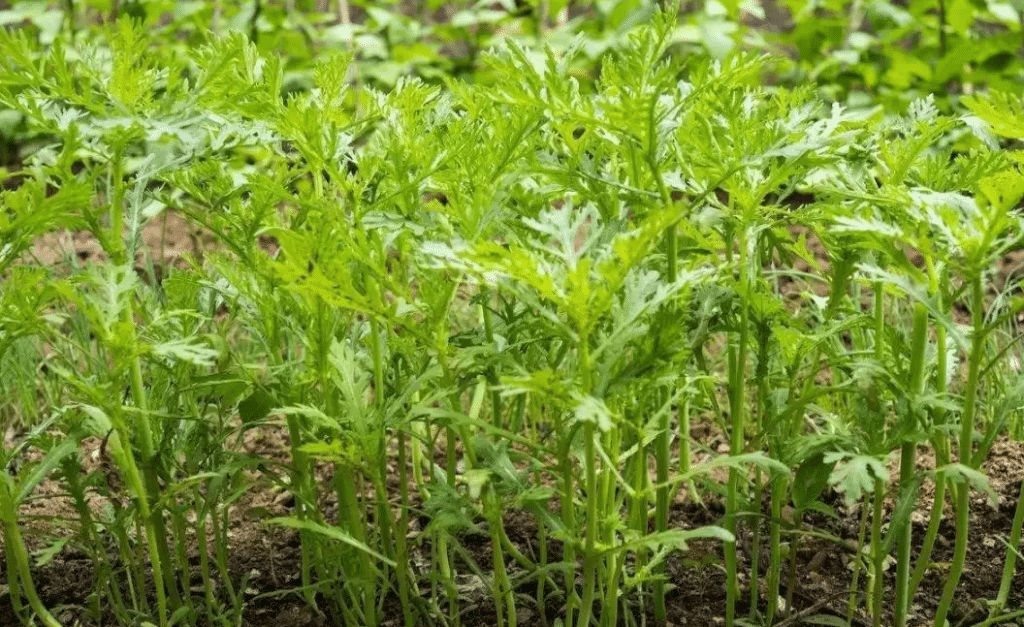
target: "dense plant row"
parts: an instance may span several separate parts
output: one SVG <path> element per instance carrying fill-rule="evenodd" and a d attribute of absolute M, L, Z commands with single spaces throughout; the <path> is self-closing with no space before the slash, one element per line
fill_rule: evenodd
<path fill-rule="evenodd" d="M 1020 246 L 1024 220 L 1013 210 L 1024 194 L 1019 154 L 1000 148 L 999 135 L 1020 138 L 1022 102 L 1011 96 L 974 99 L 972 121 L 943 116 L 930 97 L 912 102 L 905 116 L 866 115 L 820 104 L 814 89 L 761 88 L 763 60 L 742 55 L 684 66 L 666 53 L 678 32 L 675 17 L 659 12 L 602 63 L 597 82 L 573 75 L 578 49 L 537 54 L 511 41 L 483 58 L 490 80 L 477 85 L 447 79 L 444 88 L 403 77 L 388 91 L 351 87 L 349 59 L 333 55 L 316 60 L 309 89 L 288 93 L 286 60 L 261 54 L 247 33 L 216 38 L 187 55 L 151 45 L 146 30 L 123 19 L 104 46 L 73 45 L 58 35 L 46 48 L 20 31 L 0 33 L 0 104 L 17 112 L 40 145 L 0 195 L 0 361 L 15 416 L 28 431 L 5 455 L 0 500 L 11 601 L 23 621 L 60 624 L 35 594 L 19 509 L 46 477 L 58 479 L 78 509 L 65 539 L 93 560 L 96 592 L 81 619 L 122 623 L 242 625 L 245 586 L 227 568 L 232 505 L 254 485 L 277 484 L 294 493 L 295 515 L 268 522 L 298 529 L 302 548 L 301 595 L 345 625 L 380 625 L 387 599 L 397 599 L 407 624 L 460 624 L 459 574 L 476 574 L 493 599 L 496 625 L 516 625 L 523 608 L 557 609 L 561 625 L 638 624 L 643 615 L 665 622 L 666 560 L 696 540 L 720 542 L 727 589 L 726 624 L 773 623 L 792 610 L 786 596 L 806 513 L 830 509 L 819 497 L 829 486 L 864 512 L 845 624 L 864 614 L 878 624 L 906 625 L 914 593 L 928 571 L 946 497 L 955 505 L 956 546 L 934 625 L 945 625 L 966 558 L 971 491 L 988 487 L 980 466 L 999 435 L 1022 436 L 1018 282 L 991 287 L 997 261 Z M 141 227 L 169 211 L 213 233 L 220 248 L 184 268 L 159 267 L 161 255 L 140 245 Z M 103 247 L 108 262 L 48 268 L 26 258 L 39 235 L 66 228 L 89 231 Z M 670 528 L 670 506 L 681 494 L 726 505 L 720 524 L 696 529 Z M 244 432 L 283 424 L 292 446 L 288 464 L 237 452 Z M 1007 546 L 1005 576 L 991 603 L 991 622 L 1024 613 L 1009 602 L 1024 509 L 1022 498 Z M 923 481 L 934 482 L 936 498 L 922 552 L 911 556 L 909 519 Z M 88 437 L 103 438 L 119 482 L 83 470 L 79 444 Z M 698 464 L 690 425 L 711 421 L 729 443 Z M 537 522 L 532 554 L 510 540 L 504 521 L 515 510 Z M 489 535 L 492 565 L 479 564 L 460 541 L 469 528 Z M 740 536 L 770 555 L 741 574 Z M 882 575 L 891 556 L 898 565 L 895 596 L 888 601 Z M 191 589 L 189 546 L 198 547 L 201 594 Z M 915 469 L 916 452 L 934 453 L 935 470 Z M 321 510 L 326 488 L 339 503 L 336 520 Z M 316 484 L 315 465 L 334 467 L 330 486 Z M 827 250 L 827 263 L 808 252 L 811 238 Z M 891 478 L 885 463 L 898 450 L 900 473 Z M 95 493 L 111 497 L 102 511 L 89 506 Z M 895 510 L 882 512 L 887 494 L 897 495 Z"/>

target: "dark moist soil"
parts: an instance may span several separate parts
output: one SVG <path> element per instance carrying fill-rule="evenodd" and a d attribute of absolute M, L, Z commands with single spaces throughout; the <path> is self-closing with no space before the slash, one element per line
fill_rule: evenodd
<path fill-rule="evenodd" d="M 339 624 L 333 616 L 315 613 L 293 590 L 300 585 L 300 551 L 296 532 L 263 524 L 265 518 L 290 514 L 294 504 L 286 490 L 260 482 L 233 506 L 229 570 L 235 586 L 247 576 L 245 627 L 306 627 Z M 977 623 L 987 616 L 985 601 L 996 597 L 1006 553 L 1005 539 L 1009 533 L 1024 474 L 1024 443 L 998 441 L 984 467 L 999 498 L 995 506 L 981 493 L 974 493 L 967 564 L 950 619 L 952 625 Z M 845 617 L 860 510 L 858 505 L 848 508 L 836 494 L 824 495 L 835 516 L 814 513 L 805 518 L 804 527 L 842 539 L 842 543 L 805 535 L 798 543 L 796 579 L 792 594 L 796 616 L 777 625 L 820 624 L 824 616 Z M 670 556 L 666 569 L 672 588 L 668 595 L 668 624 L 680 626 L 724 625 L 725 581 L 720 542 L 696 541 L 685 551 Z M 72 541 L 47 564 L 34 570 L 34 582 L 46 606 L 53 609 L 63 624 L 99 625 L 84 618 L 83 609 L 93 588 L 92 562 Z M 144 242 L 164 266 L 183 264 L 185 255 L 201 255 L 215 246 L 207 235 L 178 216 L 169 214 L 145 227 Z M 43 482 L 23 509 L 26 541 L 34 550 L 51 546 L 53 537 L 61 535 L 59 521 L 74 519 L 74 510 L 55 482 Z M 953 547 L 954 533 L 949 506 L 932 557 L 936 565 L 925 578 L 912 605 L 912 626 L 929 625 L 943 587 Z M 34 261 L 51 264 L 103 262 L 103 254 L 94 241 L 82 234 L 68 233 L 46 236 L 33 250 Z M 671 509 L 671 527 L 687 529 L 721 523 L 723 505 L 709 484 L 704 503 L 688 502 L 682 492 Z M 462 620 L 467 627 L 494 625 L 494 608 L 485 588 L 461 567 L 460 588 L 464 592 Z M 243 451 L 287 463 L 289 446 L 285 429 L 263 426 L 246 433 Z M 536 556 L 536 523 L 529 513 L 511 510 L 505 520 L 507 535 L 524 554 Z M 748 523 L 738 538 L 742 595 L 738 616 L 747 616 L 753 534 Z M 490 568 L 490 544 L 487 534 L 465 534 L 460 541 L 481 568 Z M 931 509 L 931 486 L 925 483 L 913 519 L 915 556 Z M 708 451 L 727 452 L 727 446 L 715 427 L 698 422 L 690 435 Z M 10 603 L 6 565 L 0 571 L 0 627 L 19 625 Z M 93 471 L 104 464 L 100 441 L 86 440 L 82 454 L 84 471 Z M 764 574 L 768 566 L 766 527 L 768 498 L 763 499 L 759 597 L 764 604 Z M 1010 609 L 1024 609 L 1024 567 L 1018 567 L 1009 602 Z M 519 624 L 525 627 L 545 625 L 537 606 L 523 603 Z M 1020 270 L 1021 257 L 1016 255 L 1005 259 L 998 283 Z M 387 625 L 403 624 L 396 598 L 385 607 Z M 414 561 L 430 550 L 414 536 L 410 541 Z M 548 625 L 563 613 L 559 603 L 544 608 Z M 337 505 L 328 497 L 321 503 L 328 518 L 336 517 Z M 896 569 L 892 564 L 886 572 L 888 608 Z M 922 451 L 919 467 L 932 467 L 935 461 Z M 810 244 L 821 264 L 828 264 L 823 252 Z M 856 615 L 854 625 L 870 625 L 864 614 Z M 324 467 L 321 485 L 330 484 L 329 470 Z M 694 463 L 704 461 L 710 453 L 696 453 Z M 413 530 L 420 529 L 427 520 L 413 520 Z M 7 433 L 4 445 L 11 446 L 13 434 Z M 559 547 L 554 544 L 552 559 L 559 558 Z M 139 274 L 151 272 L 140 262 Z M 197 560 L 195 547 L 189 547 L 190 554 Z M 331 605 L 320 598 L 323 609 Z M 532 597 L 535 591 L 520 590 Z"/>
<path fill-rule="evenodd" d="M 300 551 L 296 532 L 262 524 L 267 517 L 292 514 L 294 504 L 286 492 L 267 485 L 244 496 L 233 508 L 229 567 L 235 586 L 248 575 L 244 625 L 255 627 L 305 627 L 341 624 L 329 614 L 317 615 L 292 590 L 300 585 Z M 999 499 L 996 505 L 977 492 L 972 501 L 971 528 L 967 565 L 951 617 L 951 624 L 973 624 L 986 618 L 985 600 L 996 597 L 1006 552 L 1004 540 L 1009 533 L 1024 471 L 1024 443 L 999 441 L 984 468 Z M 843 543 L 804 536 L 798 544 L 794 608 L 809 620 L 791 620 L 787 625 L 822 624 L 810 622 L 825 615 L 845 616 L 851 572 L 852 547 L 858 532 L 859 507 L 848 508 L 838 495 L 827 492 L 824 499 L 836 515 L 810 514 L 804 520 L 805 529 L 824 532 L 842 539 Z M 668 595 L 668 624 L 682 626 L 723 625 L 726 582 L 720 542 L 694 540 L 687 551 L 671 556 L 666 569 L 673 588 Z M 35 585 L 46 606 L 55 609 L 63 624 L 99 625 L 84 619 L 81 610 L 93 589 L 93 568 L 88 556 L 68 545 L 47 565 L 34 571 Z M 944 584 L 947 566 L 952 554 L 954 531 L 948 512 L 932 557 L 937 567 L 925 578 L 913 604 L 913 626 L 928 625 Z M 44 482 L 24 511 L 28 522 L 23 526 L 30 545 L 40 548 L 48 545 L 55 529 L 44 530 L 34 520 L 72 518 L 71 506 L 54 482 Z M 463 625 L 481 627 L 494 625 L 494 610 L 488 593 L 461 560 L 456 562 L 463 594 Z M 722 522 L 723 509 L 719 499 L 693 504 L 680 495 L 671 509 L 670 528 L 689 529 Z M 244 452 L 286 460 L 289 445 L 284 428 L 264 427 L 251 431 L 245 439 Z M 536 555 L 536 524 L 530 513 L 512 510 L 504 521 L 510 540 L 526 555 Z M 741 534 L 739 544 L 742 597 L 738 615 L 747 615 L 752 537 L 749 524 Z M 486 533 L 465 533 L 459 541 L 485 572 L 491 568 L 490 542 Z M 921 495 L 913 525 L 915 554 L 921 542 L 932 498 L 927 485 Z M 768 566 L 767 533 L 768 498 L 763 499 L 760 599 L 765 599 L 764 575 Z M 1024 569 L 1018 568 L 1008 607 L 1024 609 Z M 84 442 L 85 471 L 103 464 L 97 440 Z M 7 592 L 0 599 L 0 626 L 18 626 Z M 523 604 L 519 624 L 528 627 L 544 625 L 535 605 Z M 386 607 L 386 625 L 402 625 L 402 612 L 396 599 Z M 427 543 L 412 539 L 413 560 L 430 553 Z M 886 573 L 887 607 L 891 607 L 891 590 L 896 568 L 893 564 Z M 321 503 L 328 520 L 336 517 L 337 505 L 328 497 Z M 548 625 L 563 613 L 559 603 L 546 607 Z M 330 485 L 330 469 L 323 467 L 319 484 Z M 870 625 L 869 619 L 858 613 L 853 624 Z M 707 428 L 696 427 L 692 436 L 707 437 Z M 560 547 L 555 543 L 550 559 L 560 559 Z M 190 547 L 191 562 L 198 564 L 195 547 Z M 919 466 L 927 468 L 930 460 L 922 454 Z M 536 588 L 519 591 L 534 598 Z M 6 587 L 6 567 L 0 580 Z M 320 598 L 323 609 L 331 605 Z"/>

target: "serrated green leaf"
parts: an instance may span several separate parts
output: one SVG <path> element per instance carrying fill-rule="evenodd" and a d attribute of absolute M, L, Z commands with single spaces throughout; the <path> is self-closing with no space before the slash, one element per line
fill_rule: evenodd
<path fill-rule="evenodd" d="M 682 550 L 686 550 L 688 542 L 695 539 L 715 539 L 725 542 L 734 542 L 735 538 L 730 532 L 723 528 L 716 526 L 706 526 L 693 529 L 677 529 L 661 532 L 650 533 L 617 546 L 612 551 L 634 550 L 640 548 L 656 549 L 666 547 Z"/>
<path fill-rule="evenodd" d="M 878 457 L 848 453 L 826 453 L 823 460 L 827 464 L 836 464 L 829 476 L 829 483 L 835 486 L 836 490 L 843 494 L 848 506 L 860 500 L 863 493 L 874 493 L 877 479 L 888 483 L 889 477 L 883 462 Z"/>
<path fill-rule="evenodd" d="M 153 354 L 159 357 L 167 357 L 179 360 L 196 366 L 207 367 L 213 366 L 220 355 L 219 351 L 189 339 L 177 339 L 153 345 L 150 349 Z"/>

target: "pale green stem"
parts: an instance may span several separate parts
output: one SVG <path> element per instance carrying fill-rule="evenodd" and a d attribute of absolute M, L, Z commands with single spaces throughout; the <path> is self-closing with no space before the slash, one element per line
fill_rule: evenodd
<path fill-rule="evenodd" d="M 399 484 L 400 512 L 395 536 L 396 546 L 396 574 L 399 591 L 399 596 L 403 614 L 404 624 L 411 627 L 414 623 L 411 607 L 409 574 L 410 570 L 410 560 L 407 542 L 407 535 L 409 531 L 409 501 L 406 432 L 400 428 L 397 433 Z"/>
<path fill-rule="evenodd" d="M 171 568 L 170 553 L 167 543 L 162 511 L 160 507 L 150 507 L 150 499 L 158 499 L 160 494 L 155 441 L 148 413 L 148 403 L 145 390 L 141 359 L 136 353 L 129 357 L 132 399 L 141 419 L 137 420 L 138 445 L 143 464 L 142 475 L 136 496 L 146 532 L 157 600 L 160 627 L 166 627 L 168 619 L 168 605 L 166 595 L 169 590 L 176 605 L 179 601 L 176 587 L 168 589 L 171 573 L 164 573 L 165 568 Z M 117 145 L 111 161 L 110 186 L 111 199 L 110 208 L 109 256 L 115 265 L 124 267 L 127 263 L 123 239 L 123 221 L 125 190 L 123 165 L 124 147 Z M 128 346 L 136 346 L 133 300 L 129 299 L 121 309 L 122 319 L 129 334 L 127 341 Z M 130 448 L 126 448 L 125 455 L 137 474 L 138 468 L 131 458 Z"/>
<path fill-rule="evenodd" d="M 583 556 L 583 588 L 579 618 L 576 624 L 579 627 L 589 627 L 595 596 L 596 574 L 599 557 L 595 550 L 598 532 L 598 505 L 600 500 L 597 481 L 595 436 L 597 437 L 593 423 L 589 422 L 583 425 L 585 482 L 586 488 L 586 519 Z M 581 333 L 579 350 L 580 356 L 581 386 L 590 394 L 592 388 L 592 380 L 589 339 L 586 335 Z"/>
<path fill-rule="evenodd" d="M 883 586 L 884 580 L 883 574 L 885 555 L 881 534 L 883 505 L 885 489 L 885 484 L 882 478 L 876 478 L 874 488 L 871 531 L 871 548 L 872 562 L 871 583 L 870 587 L 872 600 L 871 611 L 874 627 L 881 627 L 883 596 L 884 590 Z"/>
<path fill-rule="evenodd" d="M 970 278 L 972 301 L 971 312 L 972 320 L 971 349 L 968 366 L 968 377 L 964 394 L 963 411 L 959 444 L 959 459 L 962 464 L 973 467 L 972 452 L 980 369 L 984 356 L 984 289 L 980 273 Z M 956 516 L 956 531 L 953 556 L 946 582 L 936 613 L 934 623 L 935 627 L 944 627 L 946 619 L 962 574 L 966 558 L 969 527 L 970 503 L 970 483 L 965 481 L 957 485 Z"/>
<path fill-rule="evenodd" d="M 24 544 L 20 529 L 17 523 L 18 514 L 10 478 L 5 473 L 0 479 L 0 518 L 8 559 L 14 562 L 15 580 L 9 582 L 13 602 L 15 597 L 19 595 L 19 590 L 24 593 L 35 616 L 46 627 L 62 627 L 60 623 L 52 616 L 39 597 L 35 588 L 30 570 L 30 558 Z"/>
<path fill-rule="evenodd" d="M 931 555 L 943 515 L 946 490 L 945 476 L 938 474 L 935 478 L 934 498 L 928 524 L 916 564 L 909 583 L 908 599 L 912 600 L 930 565 Z M 937 358 L 935 380 L 935 389 L 938 394 L 944 394 L 946 390 L 947 357 L 946 348 L 946 329 L 940 326 L 936 331 L 936 346 Z M 933 439 L 933 448 L 936 458 L 936 467 L 941 467 L 949 463 L 949 441 L 944 435 Z M 945 411 L 937 408 L 933 413 L 933 419 L 936 424 L 944 423 Z"/>
<path fill-rule="evenodd" d="M 730 455 L 734 456 L 742 454 L 744 448 L 745 410 L 745 380 L 749 332 L 749 310 L 747 304 L 749 281 L 747 263 L 747 233 L 745 228 L 741 228 L 738 240 L 739 256 L 739 283 L 738 290 L 741 295 L 738 346 L 735 350 L 730 350 L 730 365 L 729 382 L 731 390 L 730 398 L 731 422 Z M 736 606 L 739 596 L 738 567 L 736 539 L 725 544 L 726 584 L 726 627 L 732 627 L 734 623 Z M 739 470 L 730 466 L 728 479 L 725 527 L 735 538 L 738 530 L 739 490 L 741 478 Z"/>
<path fill-rule="evenodd" d="M 912 524 L 908 519 L 897 539 L 896 556 L 897 564 L 894 617 L 896 627 L 905 627 L 910 603 L 911 542 Z M 909 393 L 912 400 L 924 392 L 924 363 L 927 346 L 928 315 L 926 307 L 921 303 L 917 303 L 915 307 L 911 349 L 910 380 Z M 907 489 L 912 481 L 915 472 L 916 446 L 912 441 L 901 444 L 900 479 L 901 491 Z M 912 433 L 917 430 L 918 417 L 915 411 L 909 408 L 903 419 L 910 422 L 908 431 Z"/>
<path fill-rule="evenodd" d="M 775 476 L 772 480 L 770 541 L 770 563 L 767 578 L 767 604 L 765 622 L 768 626 L 772 624 L 777 610 L 780 588 L 780 572 L 782 565 L 781 544 L 781 525 L 782 503 L 785 497 L 787 486 L 783 476 Z"/>
<path fill-rule="evenodd" d="M 853 624 L 853 620 L 857 605 L 858 589 L 859 576 L 863 566 L 864 553 L 863 550 L 867 534 L 868 520 L 869 509 L 866 502 L 867 496 L 865 495 L 864 500 L 860 503 L 861 515 L 858 527 L 858 536 L 856 548 L 856 556 L 853 563 L 853 570 L 847 606 L 846 620 L 847 624 Z"/>
<path fill-rule="evenodd" d="M 485 499 L 487 504 L 492 550 L 493 572 L 494 577 L 492 594 L 494 598 L 496 617 L 496 627 L 504 627 L 506 616 L 508 627 L 517 627 L 517 615 L 513 589 L 507 573 L 502 544 L 502 515 L 499 501 L 492 488 L 487 485 Z M 505 611 L 503 616 L 502 610 L 503 606 Z"/>
<path fill-rule="evenodd" d="M 585 471 L 585 480 L 587 492 L 586 511 L 586 522 L 584 539 L 583 562 L 583 589 L 578 627 L 588 627 L 589 625 L 595 599 L 596 574 L 599 557 L 595 550 L 598 530 L 597 520 L 598 516 L 598 490 L 596 474 L 596 454 L 594 440 L 596 436 L 593 423 L 586 423 L 583 428 L 585 457 L 584 461 Z"/>
<path fill-rule="evenodd" d="M 1022 527 L 1024 523 L 1024 482 L 1022 482 L 1020 489 L 1015 513 L 1007 543 L 1007 552 L 999 591 L 996 600 L 996 607 L 1001 611 L 1005 607 L 1009 599 L 1010 587 L 1015 574 L 1016 564 L 1021 547 Z"/>

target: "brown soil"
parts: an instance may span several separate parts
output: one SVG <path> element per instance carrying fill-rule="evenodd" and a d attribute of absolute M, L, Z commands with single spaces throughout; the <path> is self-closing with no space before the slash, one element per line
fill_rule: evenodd
<path fill-rule="evenodd" d="M 310 627 L 336 624 L 329 615 L 317 616 L 297 594 L 287 594 L 299 585 L 300 555 L 296 532 L 262 523 L 268 517 L 289 514 L 294 504 L 286 491 L 265 483 L 256 485 L 233 507 L 229 569 L 236 583 L 249 576 L 244 625 L 256 627 Z M 952 617 L 952 624 L 972 624 L 986 618 L 984 601 L 996 596 L 1006 553 L 1004 540 L 1009 532 L 1024 473 L 1024 444 L 1000 440 L 984 468 L 1000 501 L 994 506 L 980 493 L 973 498 L 968 562 Z M 810 620 L 819 615 L 845 616 L 852 554 L 849 548 L 856 541 L 859 507 L 849 508 L 833 493 L 824 499 L 836 510 L 837 518 L 809 514 L 805 526 L 841 538 L 845 544 L 805 536 L 798 545 L 794 608 Z M 674 588 L 668 597 L 669 625 L 694 626 L 722 625 L 725 596 L 725 578 L 720 544 L 712 541 L 698 541 L 669 560 L 667 571 Z M 44 603 L 51 608 L 65 607 L 58 617 L 67 625 L 83 618 L 75 606 L 83 606 L 92 588 L 92 563 L 84 553 L 67 546 L 47 566 L 34 570 L 35 583 Z M 914 602 L 914 625 L 928 625 L 944 584 L 944 566 L 952 556 L 953 523 L 944 520 L 932 559 L 938 566 L 926 577 Z M 26 519 L 57 521 L 73 517 L 72 507 L 54 482 L 44 482 L 24 511 Z M 721 522 L 723 510 L 719 501 L 695 504 L 680 496 L 671 510 L 671 528 L 692 528 Z M 242 450 L 281 461 L 288 459 L 287 432 L 282 428 L 264 427 L 248 432 Z M 478 627 L 494 624 L 491 598 L 466 574 L 464 625 Z M 505 519 L 508 535 L 525 554 L 535 554 L 536 523 L 528 513 L 512 510 Z M 490 545 L 486 535 L 468 534 L 460 540 L 483 569 L 490 568 Z M 24 525 L 30 546 L 43 548 L 60 529 L 28 522 Z M 931 502 L 925 490 L 914 523 L 915 548 L 920 543 Z M 99 441 L 89 440 L 82 451 L 87 471 L 102 463 Z M 751 535 L 748 528 L 740 537 L 740 572 L 745 575 L 750 569 Z M 1018 568 L 1009 608 L 1024 608 L 1024 569 Z M 18 625 L 8 597 L 0 598 L 0 626 Z M 524 608 L 519 623 L 528 627 L 544 625 L 533 608 Z M 385 624 L 402 624 L 401 612 L 395 602 Z M 329 519 L 338 510 L 329 497 L 321 503 Z M 329 484 L 331 472 L 324 466 L 318 484 Z M 769 559 L 762 543 L 761 572 L 766 570 Z M 559 616 L 560 607 L 548 607 L 548 619 Z M 888 590 L 895 574 L 894 566 L 886 574 Z M 743 600 L 749 597 L 749 582 L 743 579 Z M 871 624 L 864 616 L 857 614 L 854 624 Z M 706 430 L 694 429 L 693 436 L 706 435 Z M 786 625 L 816 624 L 794 620 Z M 740 611 L 745 614 L 749 605 L 741 604 Z M 764 603 L 764 582 L 759 585 Z"/>

